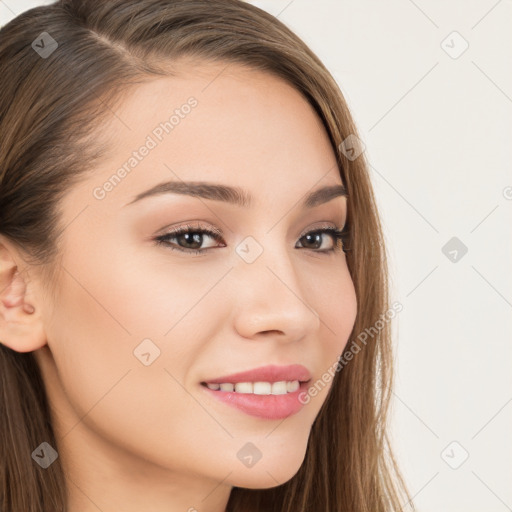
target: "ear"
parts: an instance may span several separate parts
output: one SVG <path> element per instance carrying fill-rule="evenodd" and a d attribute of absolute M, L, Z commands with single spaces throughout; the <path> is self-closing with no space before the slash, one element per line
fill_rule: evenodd
<path fill-rule="evenodd" d="M 0 343 L 18 352 L 28 352 L 36 350 L 47 344 L 41 316 L 41 305 L 37 303 L 33 287 L 28 275 L 29 267 L 18 252 L 5 238 L 0 235 Z"/>

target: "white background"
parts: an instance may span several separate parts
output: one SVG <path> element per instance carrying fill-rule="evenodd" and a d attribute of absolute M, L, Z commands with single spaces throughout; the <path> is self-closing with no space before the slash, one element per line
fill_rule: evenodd
<path fill-rule="evenodd" d="M 387 238 L 392 278 L 392 299 L 401 302 L 404 309 L 394 320 L 397 365 L 391 432 L 397 456 L 419 512 L 512 512 L 512 241 L 512 139 L 512 0 L 448 1 L 370 0 L 270 0 L 250 2 L 277 16 L 309 44 L 338 81 L 358 125 L 364 144 Z M 0 26 L 29 7 L 51 2 L 0 0 Z M 455 236 L 469 249 L 454 263 L 441 250 Z M 469 46 L 459 57 L 465 41 Z"/>

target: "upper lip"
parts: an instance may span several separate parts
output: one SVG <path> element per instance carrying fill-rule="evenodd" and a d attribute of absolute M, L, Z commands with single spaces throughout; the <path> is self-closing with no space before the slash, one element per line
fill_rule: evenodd
<path fill-rule="evenodd" d="M 247 371 L 228 375 L 204 381 L 206 383 L 215 383 L 219 384 L 224 383 L 259 382 L 269 382 L 271 383 L 283 381 L 300 381 L 305 382 L 311 380 L 311 375 L 309 371 L 305 366 L 298 364 L 293 364 L 285 366 L 271 365 L 260 367 Z"/>

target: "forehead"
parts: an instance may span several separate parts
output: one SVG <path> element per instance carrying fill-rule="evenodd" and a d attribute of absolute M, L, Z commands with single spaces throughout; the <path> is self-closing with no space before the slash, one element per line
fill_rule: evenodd
<path fill-rule="evenodd" d="M 121 100 L 109 119 L 98 131 L 98 136 L 109 139 L 109 153 L 85 186 L 90 198 L 92 187 L 101 186 L 121 168 L 122 179 L 109 192 L 107 201 L 120 207 L 147 188 L 160 182 L 170 180 L 205 181 L 234 184 L 249 191 L 257 202 L 262 197 L 289 195 L 297 200 L 308 190 L 316 186 L 341 183 L 335 156 L 323 124 L 313 108 L 300 93 L 285 81 L 269 73 L 230 63 L 196 63 L 180 67 L 173 76 L 160 77 L 137 85 Z"/>

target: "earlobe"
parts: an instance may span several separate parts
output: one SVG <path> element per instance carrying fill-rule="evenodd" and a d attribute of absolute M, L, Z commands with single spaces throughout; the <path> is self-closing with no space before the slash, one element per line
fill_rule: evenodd
<path fill-rule="evenodd" d="M 18 352 L 28 352 L 36 350 L 46 344 L 46 338 L 39 309 L 34 305 L 33 300 L 29 300 L 29 292 L 26 279 L 22 274 L 26 273 L 26 269 L 20 272 L 11 254 L 5 245 L 0 243 L 0 343 Z"/>

